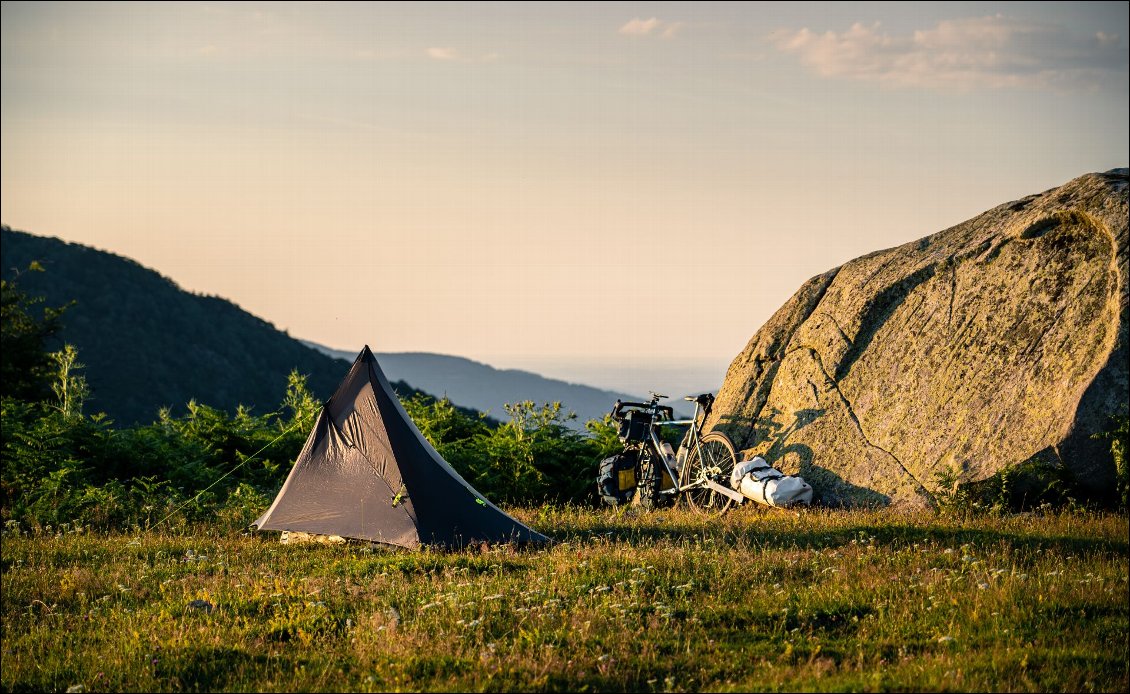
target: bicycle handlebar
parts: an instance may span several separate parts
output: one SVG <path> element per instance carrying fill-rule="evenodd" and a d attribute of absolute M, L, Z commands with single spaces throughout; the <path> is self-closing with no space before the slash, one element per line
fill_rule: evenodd
<path fill-rule="evenodd" d="M 615 420 L 622 418 L 621 412 L 623 408 L 629 408 L 642 411 L 654 411 L 659 414 L 666 414 L 666 419 L 673 420 L 673 408 L 669 406 L 663 406 L 652 403 L 624 402 L 618 399 L 612 409 L 610 416 Z"/>

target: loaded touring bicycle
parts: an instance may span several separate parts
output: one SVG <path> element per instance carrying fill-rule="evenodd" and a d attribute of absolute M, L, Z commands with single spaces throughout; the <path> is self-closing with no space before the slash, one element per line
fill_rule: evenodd
<path fill-rule="evenodd" d="M 701 429 L 712 408 L 714 396 L 708 393 L 684 398 L 695 403 L 695 413 L 690 420 L 674 420 L 672 407 L 658 404 L 665 396 L 653 392 L 649 403 L 616 401 L 611 413 L 625 448 L 622 452 L 601 461 L 597 484 L 601 499 L 612 505 L 623 505 L 635 501 L 645 508 L 661 508 L 672 504 L 682 496 L 695 511 L 705 514 L 721 513 L 735 503 L 741 503 L 743 497 L 728 485 L 736 463 L 734 446 L 722 432 L 702 433 Z M 689 425 L 677 452 L 658 435 L 659 426 Z"/>

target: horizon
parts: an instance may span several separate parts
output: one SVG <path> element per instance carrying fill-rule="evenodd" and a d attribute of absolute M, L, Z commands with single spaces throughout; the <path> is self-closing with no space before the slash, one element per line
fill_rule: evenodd
<path fill-rule="evenodd" d="M 621 363 L 611 363 L 598 357 L 562 355 L 553 356 L 501 355 L 492 360 L 484 360 L 456 355 L 417 351 L 394 351 L 372 349 L 378 356 L 385 354 L 433 356 L 463 358 L 501 371 L 520 371 L 577 385 L 581 385 L 624 394 L 643 399 L 650 392 L 657 392 L 672 400 L 678 400 L 687 395 L 718 391 L 721 385 L 723 373 L 719 374 L 714 363 L 706 361 L 688 364 L 684 361 L 653 362 L 647 367 L 625 366 Z M 341 353 L 343 359 L 352 351 L 326 345 L 319 346 Z M 317 342 L 298 338 L 302 342 L 307 344 Z"/>
<path fill-rule="evenodd" d="M 709 377 L 717 390 L 727 367 L 759 327 L 808 279 L 862 255 L 918 240 L 1000 205 L 1092 172 L 1128 166 L 1127 4 L 1123 3 L 783 4 L 438 5 L 416 4 L 4 4 L 2 14 L 0 194 L 6 226 L 127 256 L 195 293 L 221 296 L 292 335 L 337 349 L 368 343 L 377 351 L 441 353 L 612 390 L 637 391 L 584 379 L 597 376 L 621 383 Z"/>

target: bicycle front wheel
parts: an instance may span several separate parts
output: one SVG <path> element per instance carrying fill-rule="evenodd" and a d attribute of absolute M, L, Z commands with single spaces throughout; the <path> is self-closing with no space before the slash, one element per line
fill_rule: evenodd
<path fill-rule="evenodd" d="M 730 476 L 736 464 L 736 456 L 734 448 L 728 437 L 720 432 L 711 432 L 703 437 L 697 446 L 690 449 L 681 474 L 681 486 L 694 485 L 685 492 L 689 506 L 698 513 L 705 515 L 719 514 L 727 510 L 734 502 L 730 497 L 719 493 L 705 486 L 706 480 L 711 480 L 719 484 L 728 486 Z"/>

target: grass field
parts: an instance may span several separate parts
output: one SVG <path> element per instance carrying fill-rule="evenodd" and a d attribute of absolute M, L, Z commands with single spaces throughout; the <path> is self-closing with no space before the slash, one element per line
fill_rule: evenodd
<path fill-rule="evenodd" d="M 9 527 L 2 541 L 2 688 L 6 691 L 188 691 L 587 690 L 591 691 L 808 690 L 1127 691 L 1128 686 L 1130 534 L 1126 516 L 1074 512 L 1048 515 L 908 516 L 884 512 L 738 510 L 710 523 L 681 509 L 644 514 L 606 510 L 545 508 L 514 511 L 516 516 L 560 541 L 550 549 L 477 548 L 459 552 L 376 550 L 357 545 L 279 545 L 276 533 L 222 535 L 206 528 L 131 535 L 65 532 L 34 536 Z"/>

